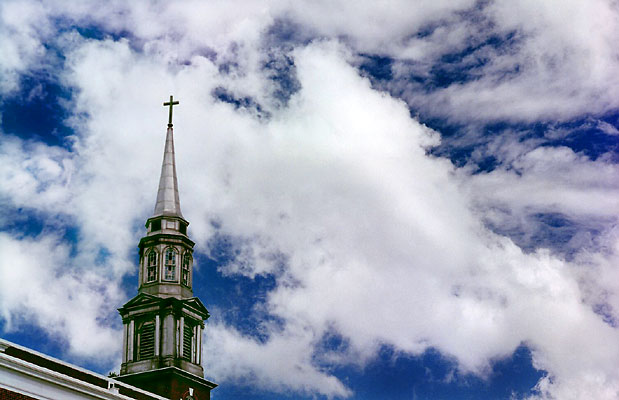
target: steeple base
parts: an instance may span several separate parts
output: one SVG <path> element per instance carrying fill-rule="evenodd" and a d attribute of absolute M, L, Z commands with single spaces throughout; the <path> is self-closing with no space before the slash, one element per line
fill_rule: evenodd
<path fill-rule="evenodd" d="M 120 374 L 123 375 L 143 372 L 156 369 L 168 367 L 177 367 L 201 378 L 204 375 L 203 368 L 199 365 L 187 361 L 183 359 L 176 358 L 171 356 L 167 356 L 165 357 L 159 357 L 138 361 L 134 361 L 121 364 Z"/>
<path fill-rule="evenodd" d="M 218 385 L 216 384 L 175 367 L 169 367 L 165 368 L 118 376 L 115 379 L 172 400 L 210 400 L 210 391 Z"/>

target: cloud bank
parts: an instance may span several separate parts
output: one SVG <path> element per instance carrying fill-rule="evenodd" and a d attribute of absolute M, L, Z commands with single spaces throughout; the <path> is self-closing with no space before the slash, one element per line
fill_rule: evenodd
<path fill-rule="evenodd" d="M 495 169 L 479 173 L 470 165 L 458 168 L 447 158 L 429 154 L 445 139 L 410 113 L 471 124 L 471 142 L 481 121 L 564 121 L 617 108 L 617 54 L 612 39 L 617 36 L 617 6 L 609 2 L 562 2 L 559 8 L 524 1 L 509 5 L 463 1 L 391 4 L 379 9 L 372 5 L 263 3 L 112 3 L 104 9 L 87 2 L 69 9 L 60 2 L 4 2 L 0 9 L 2 25 L 1 91 L 5 97 L 18 96 L 25 76 L 45 76 L 71 91 L 66 123 L 75 132 L 58 147 L 3 132 L 0 148 L 0 197 L 3 203 L 1 246 L 12 262 L 0 264 L 0 310 L 6 329 L 19 329 L 22 323 L 36 324 L 67 343 L 72 357 L 95 357 L 104 349 L 121 347 L 114 308 L 133 294 L 120 290 L 121 281 L 134 271 L 134 249 L 153 204 L 165 128 L 152 111 L 173 91 L 183 107 L 175 116 L 181 200 L 198 251 L 215 253 L 221 237 L 227 238 L 235 253 L 220 266 L 220 273 L 233 277 L 273 276 L 276 285 L 256 308 L 269 317 L 258 328 L 263 338 L 243 333 L 236 325 L 216 316 L 205 332 L 205 368 L 217 382 L 251 381 L 268 390 L 340 397 L 354 396 L 354 390 L 330 371 L 330 366 L 366 364 L 384 344 L 414 356 L 432 348 L 456 362 L 460 372 L 488 376 L 495 360 L 510 356 L 521 344 L 531 348 L 534 366 L 546 372 L 533 395 L 540 398 L 616 398 L 619 392 L 617 312 L 619 301 L 616 224 L 619 172 L 611 154 L 593 159 L 564 146 L 546 146 L 510 131 L 478 148 L 499 160 Z M 358 69 L 368 54 L 390 57 L 389 80 L 371 80 Z M 566 243 L 548 238 L 542 216 L 559 214 L 575 232 Z M 42 221 L 43 228 L 33 233 L 13 222 L 16 215 Z M 437 68 L 447 74 L 464 73 L 462 81 L 438 82 Z M 324 350 L 324 339 L 339 335 L 346 346 Z M 71 314 L 57 314 L 58 309 L 76 310 Z M 103 35 L 88 34 L 94 26 Z M 10 282 L 28 282 L 27 288 Z"/>

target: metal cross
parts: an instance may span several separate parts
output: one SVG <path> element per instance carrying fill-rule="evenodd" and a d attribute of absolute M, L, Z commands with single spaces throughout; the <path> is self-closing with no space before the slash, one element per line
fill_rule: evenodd
<path fill-rule="evenodd" d="M 173 106 L 179 104 L 179 101 L 173 101 L 173 97 L 174 96 L 170 95 L 170 101 L 168 102 L 164 102 L 163 105 L 165 106 L 169 106 L 169 119 L 168 126 L 172 127 L 172 122 Z"/>

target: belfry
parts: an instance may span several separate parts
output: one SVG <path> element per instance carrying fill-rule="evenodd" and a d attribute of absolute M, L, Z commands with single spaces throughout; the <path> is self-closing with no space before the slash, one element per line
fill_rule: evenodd
<path fill-rule="evenodd" d="M 208 311 L 199 299 L 193 295 L 193 243 L 188 236 L 187 229 L 189 223 L 181 214 L 176 168 L 173 136 L 172 107 L 180 103 L 171 99 L 163 105 L 169 107 L 169 117 L 161 172 L 154 213 L 146 222 L 146 235 L 139 241 L 139 253 L 138 294 L 119 310 L 124 327 L 122 363 L 118 380 L 174 400 L 187 399 L 203 400 L 210 398 L 210 390 L 218 385 L 204 379 L 202 364 L 202 335 L 205 320 L 209 317 Z"/>

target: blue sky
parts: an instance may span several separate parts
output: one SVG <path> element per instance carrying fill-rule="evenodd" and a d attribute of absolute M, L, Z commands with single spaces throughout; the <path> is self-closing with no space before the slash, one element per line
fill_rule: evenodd
<path fill-rule="evenodd" d="M 194 290 L 212 313 L 203 337 L 205 376 L 219 384 L 213 399 L 385 398 L 390 399 L 613 399 L 619 397 L 619 247 L 617 220 L 619 213 L 619 9 L 612 1 L 484 1 L 300 2 L 110 2 L 103 8 L 96 2 L 20 1 L 0 3 L 0 250 L 0 332 L 4 338 L 102 373 L 120 369 L 121 323 L 116 310 L 137 291 L 137 244 L 155 202 L 167 117 L 162 104 L 172 93 L 181 103 L 175 110 L 175 139 L 181 206 L 197 250 Z"/>

